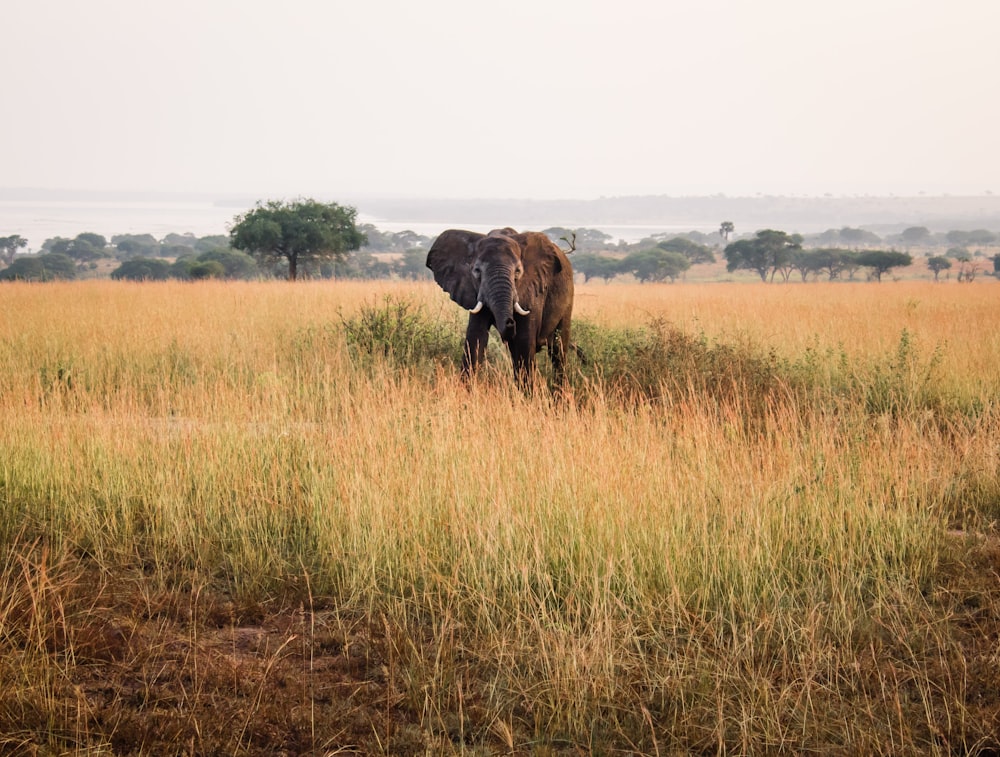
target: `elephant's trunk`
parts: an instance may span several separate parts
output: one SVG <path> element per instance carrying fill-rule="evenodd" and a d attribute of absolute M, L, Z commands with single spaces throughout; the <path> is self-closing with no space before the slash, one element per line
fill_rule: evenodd
<path fill-rule="evenodd" d="M 491 278 L 484 277 L 483 284 L 480 290 L 479 301 L 487 304 L 494 318 L 494 323 L 502 338 L 505 342 L 509 341 L 515 336 L 516 328 L 513 316 L 515 308 L 521 308 L 518 303 L 511 270 L 497 270 Z"/>

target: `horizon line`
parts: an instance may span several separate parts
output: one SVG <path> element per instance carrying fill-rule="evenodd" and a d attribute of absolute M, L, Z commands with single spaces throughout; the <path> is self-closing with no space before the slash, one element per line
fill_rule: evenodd
<path fill-rule="evenodd" d="M 798 193 L 728 193 L 724 192 L 683 194 L 661 193 L 640 193 L 603 195 L 588 197 L 550 197 L 544 198 L 508 195 L 488 196 L 421 195 L 411 194 L 363 192 L 266 193 L 189 190 L 141 189 L 86 189 L 59 187 L 0 187 L 0 200 L 18 200 L 14 195 L 29 195 L 31 200 L 56 195 L 80 197 L 85 196 L 120 199 L 131 197 L 164 198 L 181 198 L 211 200 L 239 200 L 263 197 L 291 198 L 344 196 L 356 200 L 434 202 L 522 202 L 545 203 L 570 202 L 584 203 L 637 198 L 758 200 L 764 199 L 823 200 L 864 199 L 994 199 L 999 196 L 989 189 L 980 193 L 920 192 L 912 193 L 824 193 L 820 194 Z"/>

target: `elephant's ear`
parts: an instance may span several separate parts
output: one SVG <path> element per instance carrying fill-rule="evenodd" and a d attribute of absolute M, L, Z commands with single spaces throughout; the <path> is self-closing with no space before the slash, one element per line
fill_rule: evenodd
<path fill-rule="evenodd" d="M 524 232 L 513 237 L 522 248 L 522 260 L 525 283 L 540 293 L 545 289 L 553 276 L 561 272 L 568 264 L 565 253 L 542 232 Z"/>
<path fill-rule="evenodd" d="M 478 287 L 472 273 L 475 246 L 478 241 L 484 238 L 484 234 L 456 229 L 450 229 L 441 233 L 435 241 L 427 255 L 426 266 L 432 270 L 436 282 L 451 296 L 452 300 L 468 310 L 474 308 L 478 298 Z"/>

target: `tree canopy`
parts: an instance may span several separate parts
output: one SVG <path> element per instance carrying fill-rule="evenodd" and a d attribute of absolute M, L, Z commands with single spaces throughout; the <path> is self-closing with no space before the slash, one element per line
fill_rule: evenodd
<path fill-rule="evenodd" d="M 905 229 L 901 232 L 900 237 L 906 244 L 920 244 L 925 242 L 931 238 L 931 232 L 925 226 L 913 226 Z"/>
<path fill-rule="evenodd" d="M 765 283 L 777 271 L 790 265 L 793 252 L 801 249 L 802 237 L 797 234 L 789 234 L 783 231 L 765 229 L 757 232 L 753 238 L 739 240 L 726 246 L 723 253 L 727 262 L 727 271 L 731 272 L 742 269 L 755 271 Z"/>
<path fill-rule="evenodd" d="M 857 246 L 864 245 L 877 244 L 881 242 L 881 238 L 873 232 L 858 228 L 844 227 L 839 230 L 839 237 L 840 241 Z"/>
<path fill-rule="evenodd" d="M 952 262 L 948 257 L 942 256 L 932 256 L 927 259 L 927 267 L 933 272 L 935 281 L 938 281 L 940 272 L 952 268 Z"/>
<path fill-rule="evenodd" d="M 256 262 L 250 255 L 226 247 L 211 249 L 196 255 L 192 254 L 194 250 L 193 246 L 186 255 L 177 258 L 170 268 L 170 275 L 175 278 L 186 280 L 195 280 L 208 278 L 227 279 L 251 279 L 259 276 L 260 272 Z"/>
<path fill-rule="evenodd" d="M 683 237 L 677 236 L 665 241 L 659 242 L 656 246 L 660 249 L 670 252 L 678 253 L 682 255 L 692 264 L 711 263 L 715 263 L 715 257 L 711 250 L 706 246 L 695 242 Z"/>
<path fill-rule="evenodd" d="M 370 223 L 364 223 L 357 227 L 364 234 L 367 240 L 365 246 L 375 252 L 405 252 L 416 248 L 429 249 L 433 240 L 429 236 L 422 235 L 409 229 L 395 232 L 379 230 L 376 226 Z"/>
<path fill-rule="evenodd" d="M 619 266 L 620 270 L 631 272 L 640 282 L 669 280 L 673 281 L 691 266 L 691 262 L 681 253 L 662 249 L 657 247 L 632 253 L 622 260 Z"/>
<path fill-rule="evenodd" d="M 997 243 L 998 239 L 998 235 L 988 230 L 982 229 L 977 229 L 972 231 L 956 230 L 948 231 L 945 237 L 949 244 L 961 246 L 976 245 L 987 246 Z"/>
<path fill-rule="evenodd" d="M 136 257 L 155 257 L 160 254 L 161 244 L 151 234 L 140 234 L 138 235 L 117 235 L 112 238 L 112 242 L 118 251 L 120 258 L 125 259 Z"/>
<path fill-rule="evenodd" d="M 553 242 L 565 249 L 572 244 L 575 250 L 581 252 L 592 252 L 607 249 L 612 241 L 611 235 L 596 229 L 579 227 L 574 229 L 563 227 L 548 227 L 541 232 L 546 234 Z"/>
<path fill-rule="evenodd" d="M 882 275 L 897 267 L 903 267 L 912 264 L 912 256 L 907 253 L 892 251 L 877 251 L 861 252 L 856 259 L 861 266 L 870 267 L 876 280 L 881 281 Z"/>
<path fill-rule="evenodd" d="M 63 253 L 47 253 L 36 255 L 25 255 L 19 256 L 6 268 L 0 272 L 0 280 L 41 281 L 48 281 L 60 279 L 72 279 L 76 277 L 76 266 L 73 260 Z"/>
<path fill-rule="evenodd" d="M 0 259 L 8 265 L 13 263 L 18 250 L 27 246 L 27 240 L 18 234 L 5 237 L 0 237 Z"/>
<path fill-rule="evenodd" d="M 603 278 L 606 282 L 621 273 L 621 260 L 592 252 L 578 252 L 574 255 L 572 263 L 574 271 L 582 275 L 585 282 L 589 282 L 591 278 Z"/>
<path fill-rule="evenodd" d="M 324 260 L 341 260 L 348 251 L 359 249 L 365 241 L 365 236 L 356 226 L 356 209 L 334 203 L 323 203 L 310 199 L 300 199 L 289 202 L 276 201 L 260 202 L 251 210 L 236 217 L 230 235 L 232 247 L 264 259 L 276 260 L 283 259 L 288 262 L 288 278 L 293 281 L 297 279 L 300 262 Z"/>
<path fill-rule="evenodd" d="M 119 280 L 146 281 L 156 281 L 169 279 L 171 275 L 171 265 L 167 260 L 136 257 L 123 262 L 111 275 L 112 279 Z"/>

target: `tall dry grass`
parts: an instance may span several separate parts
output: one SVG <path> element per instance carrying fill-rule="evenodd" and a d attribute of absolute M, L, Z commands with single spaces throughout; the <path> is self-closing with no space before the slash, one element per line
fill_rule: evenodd
<path fill-rule="evenodd" d="M 31 703 L 40 713 L 18 743 L 32 743 L 51 725 L 55 744 L 109 745 L 115 729 L 60 704 L 60 683 L 78 676 L 71 645 L 50 642 L 73 609 L 46 585 L 48 565 L 95 566 L 103 575 L 134 574 L 151 592 L 210 587 L 244 604 L 314 602 L 384 624 L 398 667 L 394 707 L 411 714 L 438 749 L 591 750 L 763 752 L 926 753 L 994 746 L 998 713 L 976 697 L 998 677 L 969 662 L 942 579 L 977 543 L 948 536 L 949 527 L 988 532 L 1000 512 L 998 385 L 1000 317 L 991 285 L 585 286 L 577 296 L 578 332 L 590 359 L 563 398 L 513 391 L 498 357 L 493 376 L 466 386 L 456 375 L 462 316 L 432 285 L 311 284 L 119 284 L 103 283 L 0 287 L 0 539 L 11 558 L 0 585 L 0 643 L 8 657 L 3 671 L 19 681 L 0 701 L 0 727 Z M 635 378 L 635 363 L 674 377 L 656 387 Z M 737 380 L 707 381 L 735 364 Z M 406 751 L 386 736 L 384 751 Z M 232 734 L 228 750 L 249 745 Z"/>

